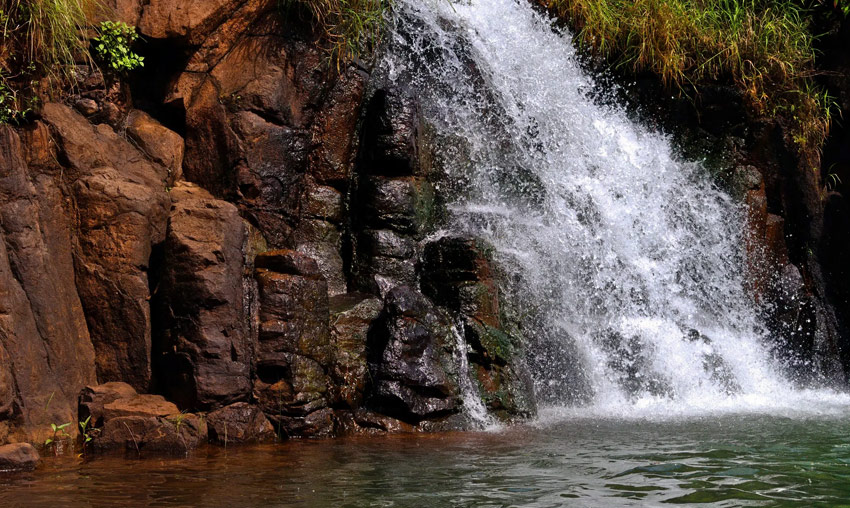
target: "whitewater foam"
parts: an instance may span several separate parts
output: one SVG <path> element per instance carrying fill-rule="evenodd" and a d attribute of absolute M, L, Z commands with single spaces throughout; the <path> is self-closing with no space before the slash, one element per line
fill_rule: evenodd
<path fill-rule="evenodd" d="M 622 108 L 600 103 L 589 95 L 596 85 L 578 63 L 570 37 L 524 0 L 474 0 L 466 2 L 399 0 L 390 42 L 376 72 L 387 82 L 413 91 L 421 99 L 424 116 L 435 129 L 463 146 L 463 155 L 445 165 L 455 198 L 445 230 L 480 236 L 494 246 L 498 263 L 510 276 L 502 288 L 516 315 L 523 316 L 538 398 L 551 408 L 542 412 L 542 419 L 583 415 L 620 418 L 675 417 L 734 412 L 773 412 L 777 414 L 832 414 L 850 409 L 850 396 L 826 390 L 799 390 L 792 385 L 766 349 L 767 337 L 758 309 L 744 289 L 746 272 L 742 236 L 745 217 L 740 205 L 714 185 L 703 166 L 677 157 L 668 139 L 631 121 Z"/>

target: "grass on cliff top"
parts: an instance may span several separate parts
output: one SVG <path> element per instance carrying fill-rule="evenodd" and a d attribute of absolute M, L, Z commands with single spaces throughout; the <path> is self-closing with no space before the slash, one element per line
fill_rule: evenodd
<path fill-rule="evenodd" d="M 89 16 L 97 9 L 101 8 L 98 0 L 0 0 L 0 91 L 0 116 L 9 122 L 28 110 L 35 95 L 34 91 L 40 78 L 47 77 L 51 84 L 57 84 L 69 79 L 73 80 L 73 65 L 79 60 L 88 60 L 88 39 L 86 35 Z"/>
<path fill-rule="evenodd" d="M 575 29 L 579 43 L 619 66 L 627 66 L 636 71 L 648 71 L 657 75 L 666 83 L 688 93 L 704 83 L 731 79 L 744 94 L 756 114 L 785 117 L 791 120 L 794 140 L 802 152 L 817 153 L 827 134 L 830 122 L 832 100 L 813 84 L 815 52 L 806 9 L 802 0 L 538 0 L 568 22 Z"/>
<path fill-rule="evenodd" d="M 278 0 L 283 10 L 290 11 L 297 7 L 307 8 L 315 24 L 322 32 L 323 36 L 329 43 L 330 58 L 337 66 L 369 53 L 378 45 L 384 27 L 385 13 L 391 8 L 392 0 Z"/>

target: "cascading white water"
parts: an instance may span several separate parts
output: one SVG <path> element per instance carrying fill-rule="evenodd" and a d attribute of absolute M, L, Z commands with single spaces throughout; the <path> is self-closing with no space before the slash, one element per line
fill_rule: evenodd
<path fill-rule="evenodd" d="M 533 339 L 532 357 L 539 396 L 548 404 L 580 406 L 585 413 L 629 416 L 728 410 L 792 408 L 807 399 L 843 405 L 843 395 L 794 390 L 768 357 L 757 310 L 742 288 L 745 277 L 741 235 L 742 211 L 726 194 L 714 187 L 701 165 L 676 158 L 667 139 L 630 121 L 620 108 L 601 105 L 587 95 L 595 85 L 579 66 L 568 34 L 561 33 L 525 0 L 473 0 L 466 2 L 399 0 L 396 4 L 395 27 L 378 71 L 388 83 L 407 88 L 421 99 L 425 116 L 441 134 L 450 188 L 443 191 L 455 196 L 448 231 L 477 234 L 494 245 L 500 263 L 513 282 L 506 287 L 517 314 L 525 317 L 525 333 Z"/>

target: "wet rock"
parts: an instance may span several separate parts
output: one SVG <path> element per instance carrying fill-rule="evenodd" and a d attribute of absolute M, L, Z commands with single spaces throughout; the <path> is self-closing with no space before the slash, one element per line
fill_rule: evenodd
<path fill-rule="evenodd" d="M 424 246 L 421 285 L 424 293 L 456 314 L 463 325 L 463 333 L 469 348 L 467 356 L 482 398 L 488 408 L 503 419 L 534 415 L 536 405 L 529 370 L 525 362 L 521 338 L 509 329 L 501 313 L 498 288 L 493 269 L 488 258 L 491 249 L 481 240 L 465 237 L 445 237 Z"/>
<path fill-rule="evenodd" d="M 368 77 L 363 71 L 353 66 L 349 66 L 343 72 L 331 90 L 323 108 L 317 115 L 312 130 L 313 148 L 309 156 L 310 172 L 317 181 L 342 189 L 347 187 L 353 168 L 355 155 L 357 123 L 360 116 L 360 105 L 362 101 Z"/>
<path fill-rule="evenodd" d="M 269 441 L 275 439 L 275 431 L 271 424 L 261 410 L 255 406 L 242 402 L 233 404 L 209 413 L 206 417 L 210 440 L 224 445 L 236 443 L 258 442 Z"/>
<path fill-rule="evenodd" d="M 354 253 L 352 265 L 352 285 L 356 290 L 384 295 L 397 285 L 416 285 L 415 265 L 416 245 L 431 229 L 439 212 L 439 205 L 434 186 L 427 173 L 432 163 L 422 160 L 419 147 L 422 132 L 417 101 L 401 90 L 378 90 L 369 102 L 362 134 L 357 170 L 359 175 L 351 200 L 352 225 L 354 232 Z"/>
<path fill-rule="evenodd" d="M 297 251 L 311 257 L 317 262 L 320 271 L 327 282 L 329 294 L 334 295 L 345 293 L 347 289 L 347 283 L 344 266 L 344 261 L 341 254 L 343 247 L 343 234 L 341 227 L 327 221 L 322 220 L 304 219 L 299 224 L 293 233 L 291 240 L 298 245 Z"/>
<path fill-rule="evenodd" d="M 332 298 L 330 302 L 331 314 L 331 344 L 334 355 L 333 367 L 330 373 L 333 380 L 331 391 L 331 399 L 335 405 L 341 405 L 350 409 L 358 409 L 361 405 L 368 378 L 368 370 L 366 350 L 368 332 L 383 307 L 381 300 L 361 294 L 347 294 Z"/>
<path fill-rule="evenodd" d="M 28 443 L 17 443 L 0 446 L 0 472 L 32 471 L 37 468 L 40 458 L 38 453 L 32 445 Z"/>
<path fill-rule="evenodd" d="M 247 240 L 246 230 L 236 207 L 229 203 L 214 199 L 205 199 L 203 195 L 177 191 L 170 216 L 163 263 L 164 272 L 155 304 L 163 319 L 159 340 L 161 385 L 165 393 L 182 407 L 212 409 L 248 398 L 251 391 L 250 377 L 253 352 L 243 280 L 243 249 Z"/>
<path fill-rule="evenodd" d="M 748 191 L 757 190 L 763 186 L 763 178 L 761 173 L 756 167 L 748 165 L 736 167 L 732 175 L 732 186 L 733 193 L 741 199 L 745 196 Z"/>
<path fill-rule="evenodd" d="M 335 428 L 334 413 L 332 409 L 328 408 L 323 408 L 309 413 L 303 416 L 282 415 L 276 418 L 279 431 L 281 437 L 308 437 L 312 438 L 329 437 L 334 436 Z"/>
<path fill-rule="evenodd" d="M 415 234 L 421 234 L 430 223 L 433 215 L 434 199 L 434 190 L 432 185 L 423 178 L 414 177 L 385 178 L 381 177 L 370 177 L 363 182 L 360 192 L 360 198 L 364 206 L 365 220 L 367 225 L 375 229 L 388 228 L 402 233 Z"/>
<path fill-rule="evenodd" d="M 417 431 L 417 427 L 406 422 L 362 408 L 351 411 L 340 410 L 335 412 L 335 416 L 337 423 L 337 433 L 340 435 L 371 435 L 393 433 L 393 434 L 404 433 L 411 433 Z"/>
<path fill-rule="evenodd" d="M 384 311 L 369 334 L 368 344 L 371 384 L 369 391 L 368 406 L 384 414 L 415 423 L 425 419 L 442 416 L 458 411 L 460 406 L 460 398 L 456 360 L 457 344 L 450 321 L 423 295 L 411 288 L 402 286 L 390 291 L 386 297 Z"/>
<path fill-rule="evenodd" d="M 254 394 L 262 409 L 283 436 L 303 435 L 307 436 L 326 435 L 332 433 L 332 420 L 322 410 L 326 408 L 329 382 L 326 371 L 332 360 L 329 323 L 329 309 L 327 284 L 314 260 L 295 251 L 278 250 L 259 254 L 255 261 L 259 298 L 259 330 L 257 350 L 257 378 L 254 384 Z"/>
<path fill-rule="evenodd" d="M 616 331 L 608 330 L 602 334 L 601 344 L 608 354 L 608 366 L 614 374 L 623 391 L 630 397 L 635 397 L 644 394 L 660 397 L 668 397 L 672 395 L 671 388 L 668 381 L 652 368 L 652 345 L 647 343 L 639 336 L 625 336 Z"/>
<path fill-rule="evenodd" d="M 169 183 L 173 184 L 182 175 L 182 165 L 184 149 L 184 142 L 181 136 L 162 125 L 145 112 L 138 110 L 132 110 L 128 116 L 126 129 L 127 135 L 149 156 L 156 162 L 168 169 L 169 173 L 168 178 Z"/>
<path fill-rule="evenodd" d="M 363 142 L 361 157 L 367 174 L 392 176 L 417 174 L 418 168 L 418 145 L 421 123 L 418 101 L 401 90 L 378 90 L 370 100 L 367 109 L 366 119 L 363 130 L 365 136 Z"/>

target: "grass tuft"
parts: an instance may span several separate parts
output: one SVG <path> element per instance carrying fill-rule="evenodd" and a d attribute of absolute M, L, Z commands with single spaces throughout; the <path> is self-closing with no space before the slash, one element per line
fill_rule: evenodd
<path fill-rule="evenodd" d="M 324 37 L 329 43 L 330 58 L 337 66 L 369 53 L 376 47 L 381 38 L 385 21 L 385 13 L 391 8 L 392 0 L 279 0 L 282 8 L 289 12 L 298 7 L 306 8 L 310 13 L 315 25 L 322 31 Z"/>
<path fill-rule="evenodd" d="M 6 105 L 20 113 L 27 111 L 31 108 L 36 86 L 40 80 L 46 77 L 50 87 L 74 81 L 73 69 L 74 63 L 89 61 L 87 30 L 89 17 L 100 5 L 97 0 L 0 0 L 0 31 L 2 35 L 0 42 L 0 81 L 8 92 Z"/>
<path fill-rule="evenodd" d="M 831 119 L 833 100 L 814 84 L 815 65 L 814 37 L 810 31 L 808 11 L 800 0 L 537 0 L 571 24 L 581 45 L 618 66 L 627 66 L 636 71 L 648 71 L 657 75 L 667 84 L 688 93 L 707 83 L 731 79 L 744 94 L 749 105 L 756 114 L 786 117 L 792 122 L 794 139 L 802 153 L 819 150 L 827 135 Z"/>

